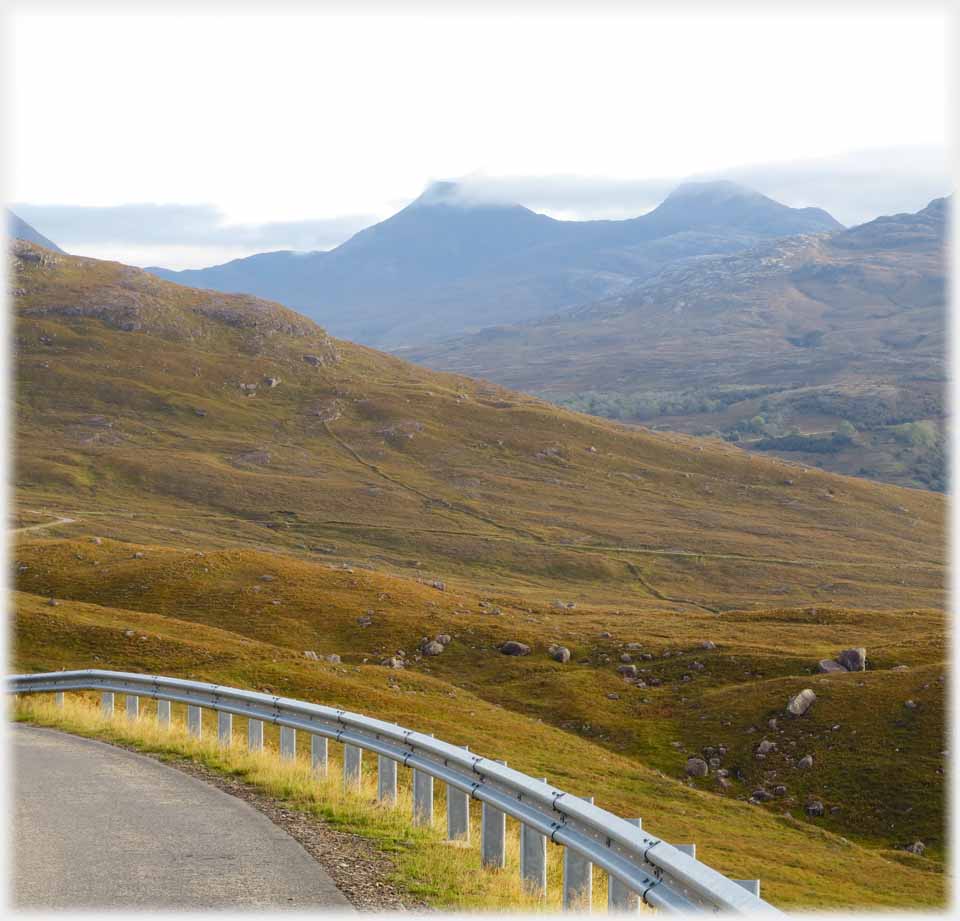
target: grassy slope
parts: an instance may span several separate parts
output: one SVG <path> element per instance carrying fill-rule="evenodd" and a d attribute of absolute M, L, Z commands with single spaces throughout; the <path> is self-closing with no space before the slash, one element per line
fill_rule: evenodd
<path fill-rule="evenodd" d="M 432 675 L 407 671 L 396 673 L 379 667 L 309 662 L 288 647 L 253 640 L 223 629 L 160 615 L 69 601 L 52 608 L 35 595 L 18 596 L 16 665 L 23 670 L 89 665 L 143 669 L 271 690 L 305 699 L 335 703 L 428 731 L 509 763 L 532 774 L 549 776 L 555 783 L 581 795 L 595 794 L 599 804 L 623 814 L 644 816 L 646 826 L 673 841 L 697 841 L 701 858 L 732 876 L 761 876 L 768 898 L 783 906 L 933 905 L 942 899 L 942 877 L 935 861 L 864 847 L 806 820 L 787 817 L 697 789 L 588 739 L 516 713 L 507 717 L 501 707 Z M 506 717 L 512 726 L 510 733 L 503 732 Z M 135 637 L 125 637 L 126 629 L 135 629 Z"/>
<path fill-rule="evenodd" d="M 16 657 L 23 670 L 89 665 L 187 674 L 344 705 L 387 716 L 501 757 L 628 814 L 644 814 L 651 828 L 675 840 L 698 840 L 704 859 L 737 876 L 762 876 L 771 896 L 788 904 L 898 904 L 894 890 L 861 881 L 890 876 L 891 860 L 906 867 L 902 900 L 916 905 L 940 898 L 943 841 L 939 664 L 943 662 L 943 497 L 800 470 L 716 443 L 632 431 L 476 382 L 426 371 L 349 343 L 335 343 L 314 325 L 274 305 L 176 287 L 115 264 L 50 256 L 17 268 L 18 527 L 70 516 L 75 522 L 21 535 Z M 811 683 L 821 698 L 813 713 L 776 736 L 782 753 L 794 742 L 817 754 L 817 772 L 801 778 L 787 763 L 758 764 L 748 749 L 789 693 Z M 682 780 L 688 754 L 723 743 L 743 776 L 724 797 Z M 819 683 L 808 675 L 817 659 L 853 644 L 868 646 L 875 673 Z M 372 663 L 441 630 L 456 637 L 447 653 L 395 673 Z M 656 659 L 639 664 L 663 685 L 640 691 L 614 673 L 625 642 L 640 642 Z M 791 799 L 760 808 L 741 802 L 770 769 Z M 535 646 L 529 659 L 504 659 L 494 646 L 513 637 Z M 802 815 L 809 795 L 844 808 L 815 822 Z M 556 640 L 573 648 L 573 663 L 560 667 L 543 653 Z M 338 668 L 304 661 L 305 648 L 344 656 Z M 888 850 L 920 837 L 931 847 L 925 859 Z M 857 713 L 857 724 L 825 734 L 836 710 Z M 922 703 L 902 726 L 905 694 Z M 551 607 L 554 597 L 579 602 L 574 610 Z M 505 718 L 524 730 L 502 739 Z M 148 640 L 124 638 L 126 627 L 141 629 Z M 243 395 L 244 382 L 259 382 L 256 396 Z M 904 792 L 891 809 L 890 784 Z"/>
<path fill-rule="evenodd" d="M 116 264 L 58 256 L 54 264 L 19 263 L 17 274 L 18 447 L 17 484 L 23 508 L 45 507 L 104 520 L 103 533 L 150 542 L 261 546 L 308 553 L 311 546 L 333 544 L 343 559 L 367 559 L 395 573 L 415 568 L 460 584 L 618 604 L 671 600 L 676 608 L 823 602 L 870 607 L 938 606 L 943 598 L 943 499 L 923 493 L 835 477 L 752 456 L 721 443 L 647 434 L 557 409 L 540 401 L 457 377 L 429 372 L 370 350 L 332 341 L 308 321 L 271 304 L 180 288 Z M 247 397 L 239 386 L 269 376 L 283 379 Z M 334 347 L 340 358 L 315 369 L 302 355 L 332 356 Z"/>

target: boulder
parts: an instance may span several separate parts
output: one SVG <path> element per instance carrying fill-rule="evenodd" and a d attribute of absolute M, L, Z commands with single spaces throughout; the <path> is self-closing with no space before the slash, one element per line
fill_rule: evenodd
<path fill-rule="evenodd" d="M 632 663 L 632 657 L 628 653 L 624 653 L 620 655 L 619 659 L 621 663 Z"/>
<path fill-rule="evenodd" d="M 452 637 L 448 634 L 440 634 L 435 637 L 435 641 L 445 647 L 452 641 Z"/>
<path fill-rule="evenodd" d="M 717 648 L 715 643 L 709 640 L 705 640 L 699 644 L 700 648 L 707 650 L 713 650 Z"/>
<path fill-rule="evenodd" d="M 131 638 L 135 635 L 135 631 L 132 629 L 128 629 L 123 632 L 124 637 Z"/>
<path fill-rule="evenodd" d="M 709 769 L 707 762 L 698 757 L 692 757 L 687 760 L 685 770 L 688 776 L 695 777 L 703 777 L 708 775 Z"/>
<path fill-rule="evenodd" d="M 427 643 L 421 647 L 421 652 L 427 656 L 433 656 L 440 655 L 444 650 L 444 645 L 434 640 Z"/>
<path fill-rule="evenodd" d="M 620 665 L 617 670 L 622 677 L 626 679 L 636 678 L 638 674 L 637 667 L 631 664 Z"/>
<path fill-rule="evenodd" d="M 751 793 L 751 800 L 758 802 L 768 802 L 774 797 L 765 788 L 758 788 Z"/>
<path fill-rule="evenodd" d="M 925 844 L 921 841 L 915 841 L 915 842 L 904 847 L 905 851 L 915 854 L 919 856 L 923 854 L 925 850 Z"/>
<path fill-rule="evenodd" d="M 804 689 L 788 701 L 786 709 L 787 713 L 794 716 L 800 716 L 806 713 L 816 700 L 816 695 L 812 689 Z"/>
<path fill-rule="evenodd" d="M 797 768 L 801 770 L 807 770 L 813 767 L 814 760 L 812 755 L 808 754 L 801 758 L 797 763 Z"/>
<path fill-rule="evenodd" d="M 848 671 L 864 671 L 866 667 L 866 649 L 862 647 L 846 649 L 838 654 L 836 661 Z"/>
<path fill-rule="evenodd" d="M 531 650 L 529 646 L 518 641 L 507 641 L 500 646 L 499 650 L 503 655 L 514 656 L 524 656 L 529 654 Z"/>
<path fill-rule="evenodd" d="M 264 574 L 259 577 L 259 580 L 265 582 L 272 582 L 276 580 L 276 576 L 269 574 Z"/>
<path fill-rule="evenodd" d="M 571 653 L 567 647 L 561 646 L 551 646 L 548 652 L 551 658 L 556 661 L 564 664 L 570 661 Z"/>
<path fill-rule="evenodd" d="M 765 739 L 758 744 L 756 751 L 756 755 L 765 755 L 777 749 L 776 743 Z"/>
<path fill-rule="evenodd" d="M 845 672 L 848 670 L 845 667 L 834 660 L 828 660 L 820 660 L 817 667 L 817 671 L 820 673 L 826 673 Z"/>
<path fill-rule="evenodd" d="M 341 659 L 340 655 L 336 654 L 328 654 L 325 658 L 328 663 L 333 664 L 341 664 Z"/>
<path fill-rule="evenodd" d="M 818 800 L 809 801 L 805 806 L 805 811 L 808 816 L 813 817 L 822 817 L 825 812 L 824 804 Z"/>

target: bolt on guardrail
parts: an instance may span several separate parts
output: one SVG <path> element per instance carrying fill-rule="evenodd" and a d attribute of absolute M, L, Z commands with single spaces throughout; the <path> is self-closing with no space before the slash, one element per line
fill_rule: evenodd
<path fill-rule="evenodd" d="M 546 850 L 548 841 L 563 847 L 563 906 L 567 910 L 589 909 L 593 866 L 608 873 L 608 908 L 619 912 L 636 910 L 641 902 L 666 911 L 782 914 L 759 896 L 759 880 L 731 880 L 696 859 L 694 845 L 672 845 L 644 830 L 640 819 L 623 819 L 594 805 L 592 797 L 583 800 L 494 760 L 397 725 L 339 709 L 260 693 L 181 679 L 92 669 L 7 677 L 7 692 L 19 694 L 53 692 L 61 704 L 65 691 L 100 690 L 103 714 L 113 716 L 116 693 L 125 694 L 127 715 L 138 717 L 140 696 L 157 700 L 157 718 L 161 725 L 170 726 L 171 702 L 187 705 L 187 731 L 201 738 L 203 708 L 217 713 L 219 743 L 231 744 L 233 714 L 248 718 L 248 749 L 262 751 L 264 721 L 279 725 L 281 758 L 295 758 L 297 729 L 310 734 L 312 767 L 317 773 L 327 773 L 329 739 L 342 743 L 345 787 L 360 785 L 363 750 L 377 755 L 378 799 L 396 801 L 398 764 L 413 770 L 413 823 L 432 824 L 434 780 L 447 785 L 447 837 L 461 841 L 469 838 L 469 799 L 481 802 L 481 861 L 488 868 L 505 867 L 506 816 L 519 821 L 521 830 L 520 871 L 525 884 L 535 891 L 546 893 Z"/>

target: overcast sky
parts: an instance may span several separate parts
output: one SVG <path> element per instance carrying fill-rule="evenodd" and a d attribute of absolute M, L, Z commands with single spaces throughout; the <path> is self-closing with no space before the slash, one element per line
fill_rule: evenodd
<path fill-rule="evenodd" d="M 792 205 L 819 204 L 849 224 L 893 210 L 915 209 L 951 189 L 946 163 L 946 32 L 943 8 L 936 4 L 773 4 L 717 9 L 697 4 L 580 6 L 460 5 L 458 12 L 406 3 L 404 14 L 371 4 L 326 7 L 317 15 L 277 3 L 227 14 L 223 6 L 168 4 L 162 13 L 107 4 L 98 15 L 36 1 L 15 6 L 12 32 L 6 195 L 20 214 L 67 250 L 144 265 L 199 266 L 273 248 L 329 248 L 360 228 L 401 208 L 433 179 L 464 178 L 480 194 L 511 198 L 560 218 L 625 217 L 648 211 L 682 177 L 730 175 Z"/>

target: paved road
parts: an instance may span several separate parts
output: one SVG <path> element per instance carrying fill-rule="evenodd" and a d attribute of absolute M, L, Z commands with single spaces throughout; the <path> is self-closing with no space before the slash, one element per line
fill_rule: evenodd
<path fill-rule="evenodd" d="M 17 908 L 126 908 L 211 909 L 215 908 L 304 909 L 316 906 L 352 911 L 332 880 L 295 840 L 246 803 L 178 770 L 125 750 L 51 730 L 16 724 L 11 730 L 15 812 L 13 894 Z"/>

